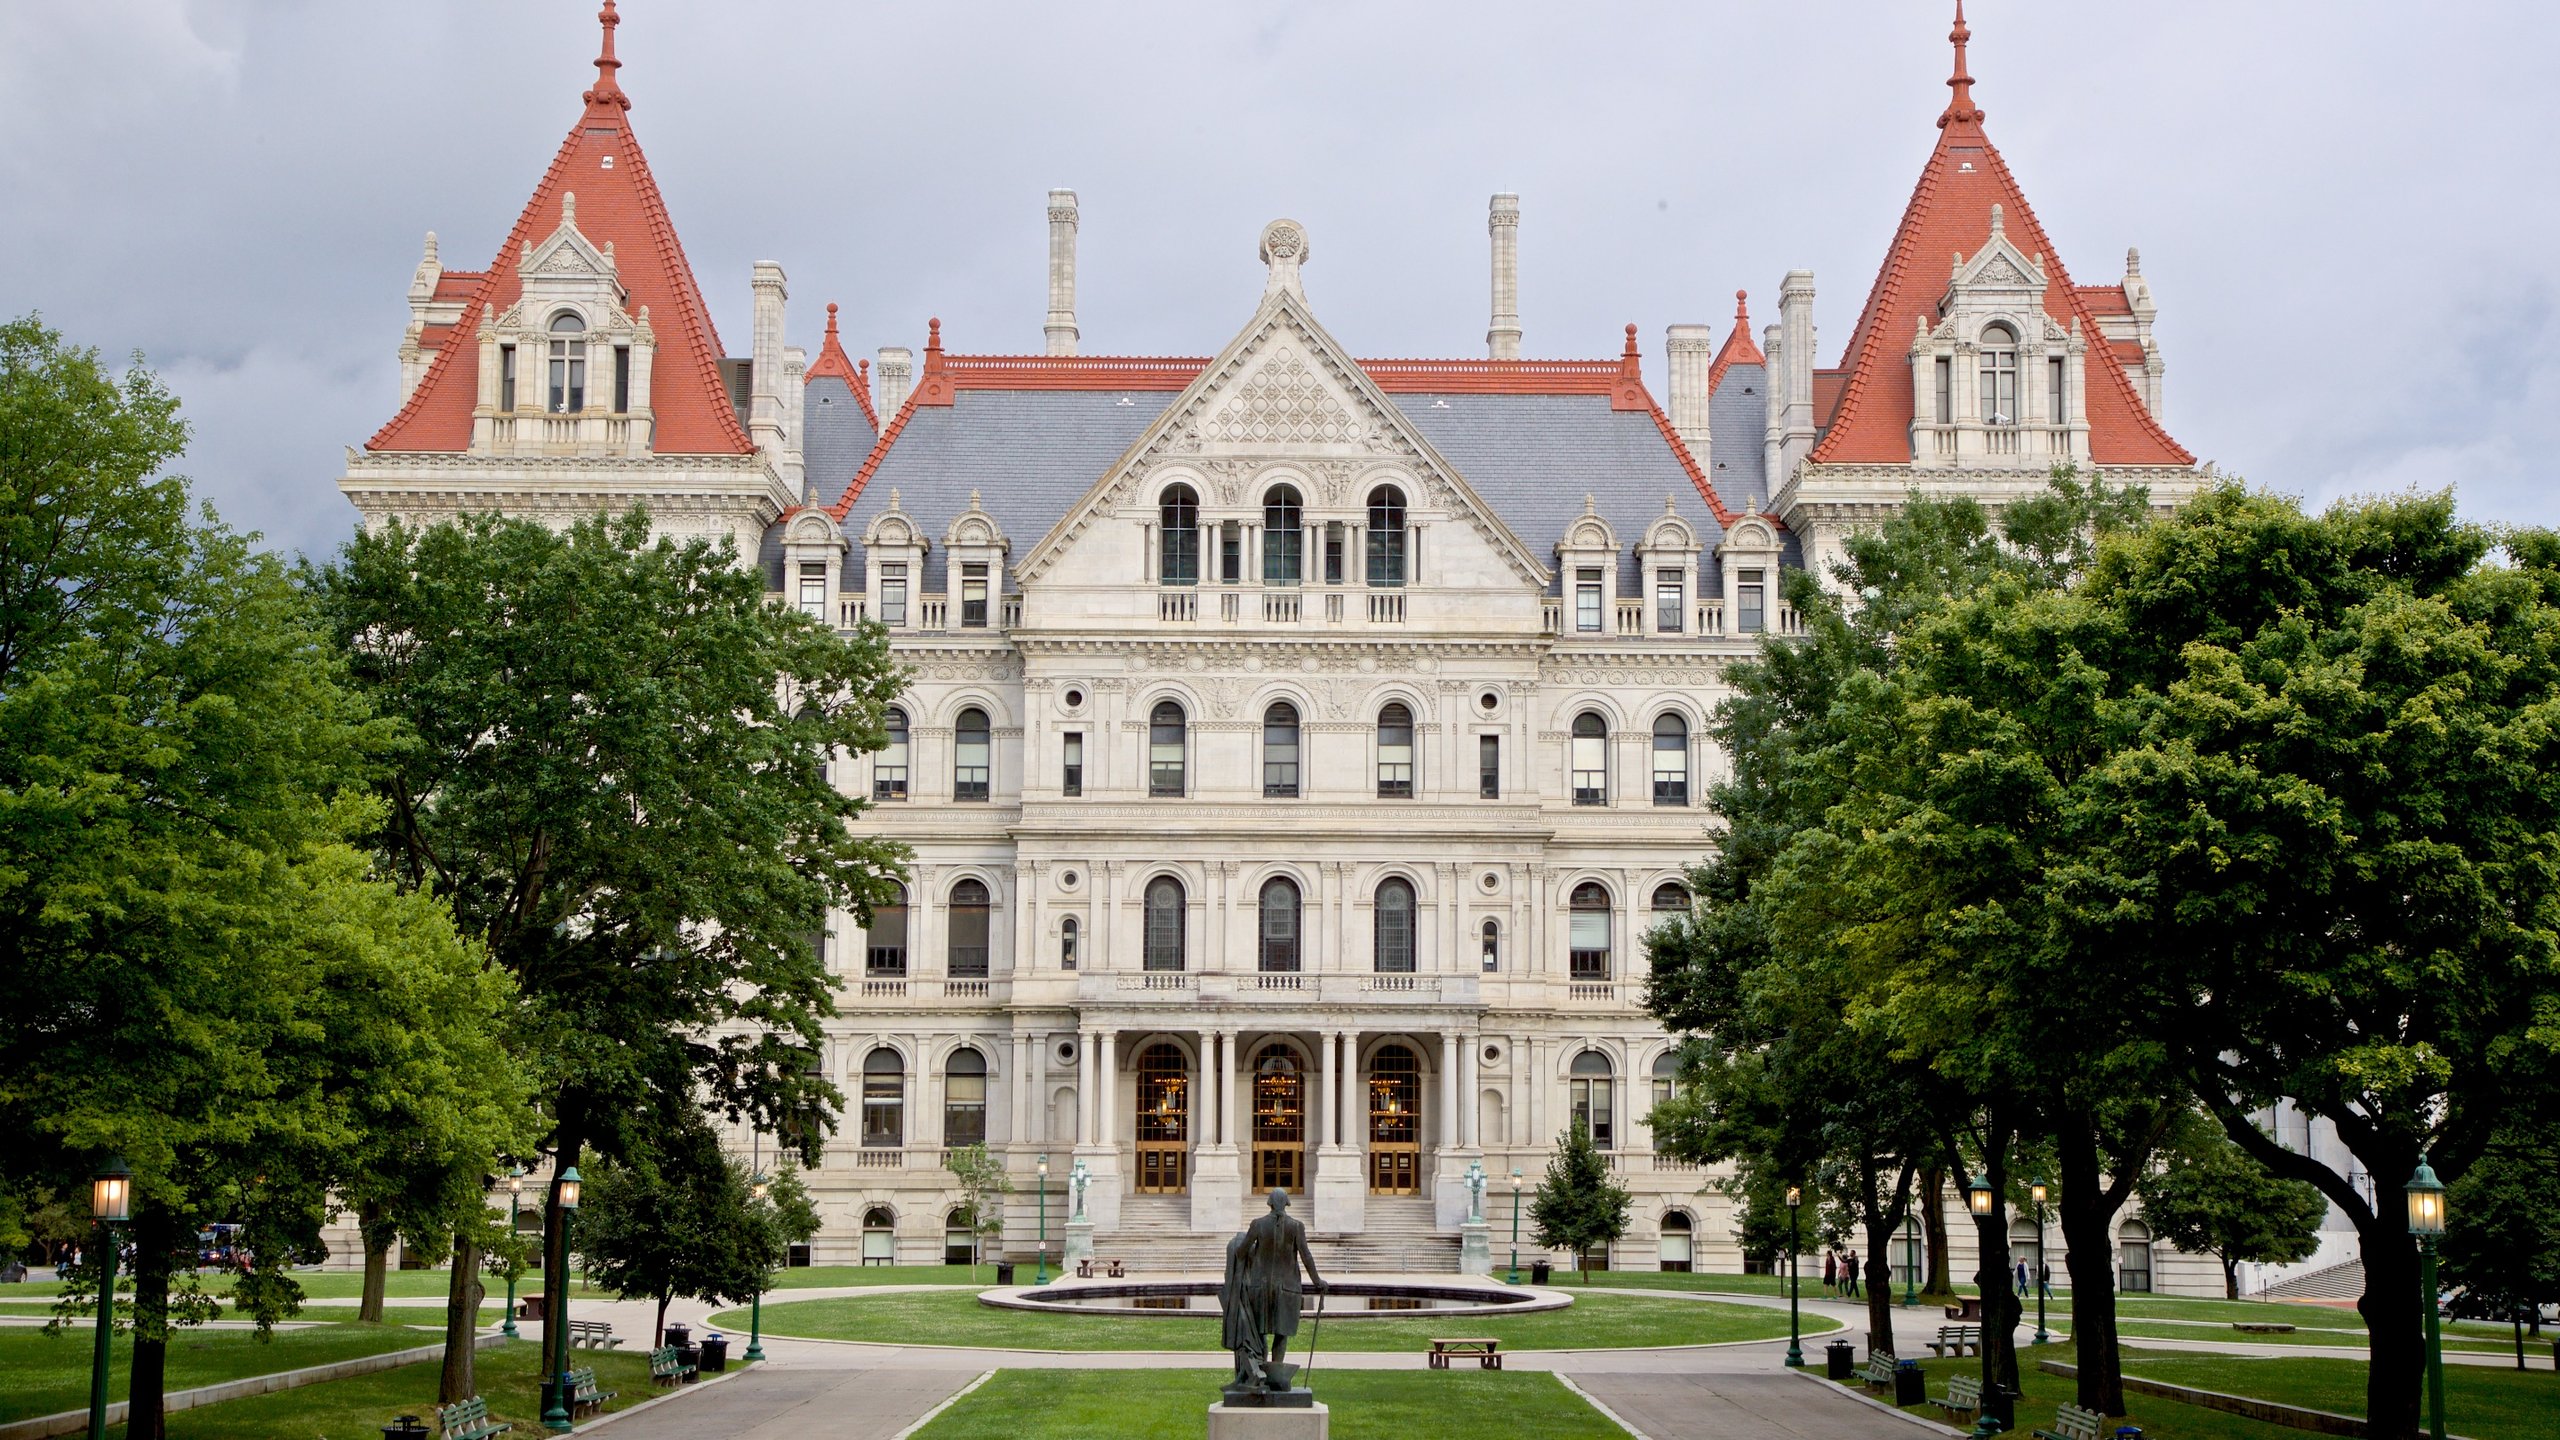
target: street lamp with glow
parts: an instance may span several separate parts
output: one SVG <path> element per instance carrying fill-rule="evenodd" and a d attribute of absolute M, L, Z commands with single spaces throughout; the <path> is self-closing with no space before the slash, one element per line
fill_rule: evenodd
<path fill-rule="evenodd" d="M 761 1294 L 764 1287 L 763 1278 L 759 1276 L 759 1282 L 751 1297 L 751 1331 L 750 1342 L 742 1358 L 749 1362 L 760 1362 L 765 1358 L 760 1345 L 760 1320 Z M 770 1194 L 770 1183 L 765 1175 L 756 1173 L 751 1186 L 751 1197 L 760 1207 Z"/>
<path fill-rule="evenodd" d="M 1800 1368 L 1805 1364 L 1800 1342 L 1800 1260 L 1799 1219 L 1802 1200 L 1801 1187 L 1790 1185 L 1785 1192 L 1785 1203 L 1790 1217 L 1790 1241 L 1788 1259 L 1790 1282 L 1790 1343 L 1783 1363 L 1790 1368 Z"/>
<path fill-rule="evenodd" d="M 2048 1193 L 2048 1187 L 2040 1180 L 2030 1185 L 2030 1194 L 2036 1227 L 2035 1263 L 2030 1275 L 2030 1283 L 2034 1286 L 2038 1303 L 2038 1325 L 2030 1343 L 2041 1346 L 2049 1341 L 2046 1319 L 2047 1268 L 2045 1254 L 2045 1209 Z"/>
<path fill-rule="evenodd" d="M 1519 1281 L 1518 1254 L 1520 1217 L 1523 1182 L 1523 1171 L 1516 1165 L 1510 1174 L 1510 1182 L 1514 1197 L 1511 1244 L 1509 1283 L 1517 1285 Z"/>
<path fill-rule="evenodd" d="M 120 1157 L 108 1160 L 92 1179 L 92 1213 L 98 1227 L 98 1288 L 88 1430 L 90 1440 L 105 1440 L 114 1289 L 118 1252 L 117 1227 L 130 1221 L 132 1172 Z"/>
<path fill-rule="evenodd" d="M 505 1311 L 501 1334 L 509 1340 L 520 1338 L 515 1318 L 517 1277 L 514 1251 L 510 1247 Z M 507 1181 L 509 1196 L 509 1226 L 510 1246 L 514 1245 L 517 1239 L 521 1198 L 524 1186 L 524 1172 L 521 1166 L 511 1168 Z"/>
<path fill-rule="evenodd" d="M 556 1202 L 560 1212 L 562 1229 L 559 1273 L 547 1277 L 546 1337 L 552 1352 L 548 1396 L 541 1422 L 551 1432 L 566 1433 L 575 1428 L 568 1411 L 572 1385 L 568 1372 L 568 1261 L 571 1223 L 582 1198 L 582 1177 L 575 1166 L 570 1166 L 555 1181 Z"/>
<path fill-rule="evenodd" d="M 2421 1257 L 2421 1293 L 2425 1309 L 2430 1434 L 2433 1440 L 2445 1440 L 2444 1390 L 2436 1248 L 2446 1229 L 2446 1187 L 2439 1181 L 2423 1152 L 2415 1171 L 2405 1187 L 2409 1231 L 2417 1239 Z"/>

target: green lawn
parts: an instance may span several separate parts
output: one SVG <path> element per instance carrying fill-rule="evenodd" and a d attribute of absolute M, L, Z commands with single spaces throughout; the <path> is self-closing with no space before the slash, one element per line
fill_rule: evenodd
<path fill-rule="evenodd" d="M 1596 1289 L 1653 1289 L 1709 1293 L 1741 1294 L 1783 1297 L 1787 1292 L 1782 1276 L 1627 1270 L 1629 1271 L 1592 1271 L 1587 1285 Z M 1576 1289 L 1585 1285 L 1580 1271 L 1555 1271 L 1549 1284 L 1555 1288 Z M 1821 1297 L 1818 1284 L 1806 1287 L 1806 1299 Z M 1507 1267 L 1497 1266 L 1496 1278 L 1508 1275 Z M 1522 1269 L 1524 1284 L 1528 1272 Z"/>
<path fill-rule="evenodd" d="M 2171 1340 L 2208 1348 L 2232 1342 L 2281 1346 L 2362 1348 L 2368 1341 L 2363 1328 L 2305 1327 L 2288 1334 L 2236 1332 L 2227 1323 L 2185 1324 L 2127 1319 L 2118 1326 L 2125 1336 Z M 2448 1329 L 2444 1339 L 2447 1352 L 2495 1353 L 2512 1348 L 2495 1336 L 2460 1333 Z"/>
<path fill-rule="evenodd" d="M 414 1414 L 433 1421 L 441 1363 L 425 1361 L 390 1370 L 169 1414 L 169 1440 L 380 1440 L 381 1427 L 397 1415 Z M 539 1412 L 539 1347 L 529 1341 L 481 1350 L 477 1358 L 478 1387 L 494 1419 L 515 1423 L 511 1440 L 542 1435 Z M 625 1409 L 652 1396 L 645 1353 L 581 1351 L 573 1366 L 595 1369 L 599 1389 L 619 1392 L 607 1411 Z M 122 1438 L 126 1431 L 117 1427 L 109 1435 Z"/>
<path fill-rule="evenodd" d="M 1331 1409 L 1331 1433 L 1339 1440 L 1477 1440 L 1486 1436 L 1533 1435 L 1543 1440 L 1623 1440 L 1624 1432 L 1546 1373 L 1465 1371 L 1433 1372 L 1324 1371 L 1320 1362 L 1311 1387 Z M 1040 1440 L 1189 1440 L 1202 1434 L 1205 1411 L 1229 1372 L 1004 1370 L 918 1432 L 917 1440 L 1022 1440 L 1026 1416 L 1037 1415 Z"/>
<path fill-rule="evenodd" d="M 768 1303 L 763 1310 L 764 1333 L 823 1339 L 1070 1351 L 1149 1350 L 1216 1352 L 1217 1318 L 1033 1314 L 984 1306 L 963 1291 Z M 1788 1334 L 1786 1313 L 1765 1307 L 1663 1298 L 1586 1295 L 1565 1311 L 1497 1317 L 1336 1320 L 1322 1331 L 1322 1349 L 1382 1352 L 1423 1351 L 1432 1336 L 1453 1333 L 1497 1338 L 1509 1347 L 1534 1350 L 1663 1346 L 1781 1338 Z M 709 1322 L 722 1329 L 745 1330 L 749 1312 L 732 1309 Z M 1817 1334 L 1838 1328 L 1834 1322 L 1807 1315 L 1804 1333 Z"/>
<path fill-rule="evenodd" d="M 172 1391 L 433 1343 L 435 1338 L 404 1327 L 348 1324 L 278 1331 L 266 1342 L 247 1329 L 181 1331 L 169 1342 L 166 1387 Z M 50 1335 L 35 1327 L 0 1327 L 0 1422 L 86 1407 L 88 1399 L 94 1336 L 86 1328 Z M 110 1397 L 121 1401 L 131 1369 L 130 1335 L 116 1338 L 111 1355 Z"/>
<path fill-rule="evenodd" d="M 385 1307 L 386 1324 L 441 1329 L 445 1312 L 441 1306 L 391 1305 Z M 307 1304 L 289 1320 L 296 1323 L 309 1322 L 326 1323 L 351 1322 L 357 1318 L 358 1307 L 351 1303 Z M 0 1301 L 0 1316 L 28 1316 L 50 1318 L 54 1310 L 50 1303 Z M 501 1304 L 486 1303 L 479 1309 L 475 1324 L 494 1327 L 503 1317 Z M 219 1319 L 239 1319 L 227 1307 Z"/>

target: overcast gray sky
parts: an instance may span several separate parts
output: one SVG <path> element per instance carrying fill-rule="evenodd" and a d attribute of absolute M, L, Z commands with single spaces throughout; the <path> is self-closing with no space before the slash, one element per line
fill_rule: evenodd
<path fill-rule="evenodd" d="M 1036 351 L 1044 309 L 1045 189 L 1071 185 L 1083 198 L 1080 308 L 1087 353 L 1211 353 L 1258 300 L 1257 230 L 1281 214 L 1306 222 L 1313 244 L 1306 283 L 1320 317 L 1362 355 L 1480 355 L 1486 319 L 1485 196 L 1521 192 L 1522 315 L 1531 356 L 1609 356 L 1636 320 L 1658 394 L 1666 323 L 1726 320 L 1739 287 L 1765 321 L 1787 268 L 1816 271 L 1823 365 L 1834 364 L 1932 139 L 1948 66 L 1946 0 L 1788 0 L 1784 3 L 985 4 L 628 0 L 619 42 L 634 121 L 730 351 L 745 348 L 751 262 L 776 258 L 791 275 L 791 339 L 814 350 L 832 298 L 855 354 L 921 340 L 934 314 L 955 351 Z M 2560 89 L 2547 80 L 2560 16 L 2548 3 L 1974 3 L 1972 65 L 1988 124 L 2078 281 L 2112 282 L 2133 243 L 2161 301 L 2170 429 L 2196 453 L 2265 485 L 2309 496 L 2452 484 L 2472 516 L 2560 524 L 2551 457 L 2560 451 Z M 0 0 L 0 313 L 31 311 L 115 357 L 139 349 L 182 395 L 197 434 L 187 469 L 230 519 L 294 548 L 333 548 L 354 520 L 333 486 L 343 455 L 393 412 L 406 282 L 430 227 L 454 267 L 484 266 L 577 113 L 597 44 L 593 0 Z"/>

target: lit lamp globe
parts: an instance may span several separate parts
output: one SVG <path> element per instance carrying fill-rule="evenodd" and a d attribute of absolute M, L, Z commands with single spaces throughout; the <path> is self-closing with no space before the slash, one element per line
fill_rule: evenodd
<path fill-rule="evenodd" d="M 2048 1187 L 2040 1181 L 2030 1185 L 2030 1198 L 2034 1205 L 2041 1207 L 2046 1203 L 2048 1196 Z"/>
<path fill-rule="evenodd" d="M 1973 1215 L 1987 1217 L 1992 1213 L 1993 1191 L 1984 1179 L 1977 1177 L 1967 1188 L 1969 1207 Z"/>
<path fill-rule="evenodd" d="M 577 1168 L 572 1166 L 562 1174 L 558 1183 L 558 1204 L 562 1210 L 576 1211 L 579 1207 L 582 1189 L 582 1179 Z"/>
<path fill-rule="evenodd" d="M 2446 1219 L 2446 1188 L 2435 1174 L 2423 1153 L 2415 1171 L 2405 1188 L 2409 1231 L 2412 1235 L 2432 1238 L 2444 1235 Z"/>
<path fill-rule="evenodd" d="M 112 1159 L 92 1178 L 92 1218 L 104 1223 L 119 1224 L 129 1220 L 131 1213 L 131 1170 L 121 1159 Z"/>

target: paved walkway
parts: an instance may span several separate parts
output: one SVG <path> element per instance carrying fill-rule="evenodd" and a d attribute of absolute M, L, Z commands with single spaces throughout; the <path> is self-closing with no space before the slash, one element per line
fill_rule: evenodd
<path fill-rule="evenodd" d="M 1794 1374 L 1747 1374 L 1651 1373 L 1572 1374 L 1575 1384 L 1650 1440 L 1863 1440 L 1907 1434 L 1917 1440 L 1924 1430 L 1875 1406 L 1866 1405 L 1824 1384 L 1810 1383 Z"/>
<path fill-rule="evenodd" d="M 975 1373 L 950 1368 L 916 1369 L 880 1366 L 824 1367 L 774 1361 L 732 1380 L 611 1423 L 611 1440 L 890 1440 L 976 1378 Z"/>

